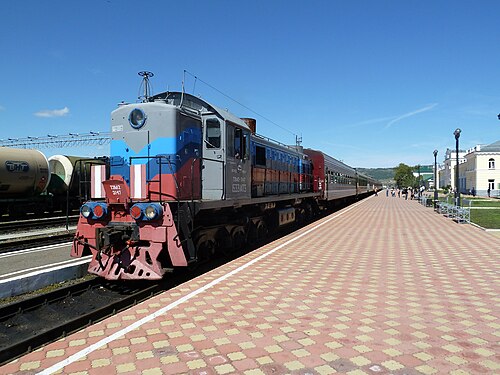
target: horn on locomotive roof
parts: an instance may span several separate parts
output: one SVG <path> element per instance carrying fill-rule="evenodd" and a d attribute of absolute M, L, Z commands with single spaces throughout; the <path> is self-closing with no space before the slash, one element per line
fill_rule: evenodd
<path fill-rule="evenodd" d="M 143 79 L 141 83 L 142 88 L 143 87 L 144 91 L 144 95 L 138 97 L 138 99 L 142 99 L 142 102 L 148 102 L 149 100 L 150 95 L 151 91 L 151 85 L 149 79 L 150 78 L 154 76 L 154 73 L 147 71 L 142 71 L 137 74 L 144 78 Z"/>

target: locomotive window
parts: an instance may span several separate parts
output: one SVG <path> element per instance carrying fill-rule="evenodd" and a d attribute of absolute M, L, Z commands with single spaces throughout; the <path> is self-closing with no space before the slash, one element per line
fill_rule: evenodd
<path fill-rule="evenodd" d="M 221 142 L 221 135 L 220 122 L 216 119 L 208 119 L 206 122 L 206 134 L 207 148 L 220 148 Z"/>
<path fill-rule="evenodd" d="M 238 128 L 236 128 L 234 132 L 234 156 L 239 159 L 244 157 L 244 149 L 243 134 L 242 129 Z"/>

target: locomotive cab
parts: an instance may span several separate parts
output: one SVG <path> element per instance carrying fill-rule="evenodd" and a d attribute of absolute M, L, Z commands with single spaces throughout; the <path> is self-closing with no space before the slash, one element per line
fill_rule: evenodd
<path fill-rule="evenodd" d="M 251 166 L 249 158 L 250 130 L 242 120 L 227 113 L 226 117 L 234 117 L 231 119 L 218 117 L 210 114 L 204 118 L 203 125 L 202 180 L 202 200 L 217 200 L 250 198 L 250 180 Z"/>

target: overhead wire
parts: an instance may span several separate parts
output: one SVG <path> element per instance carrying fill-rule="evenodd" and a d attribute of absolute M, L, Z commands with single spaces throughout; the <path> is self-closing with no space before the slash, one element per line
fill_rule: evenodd
<path fill-rule="evenodd" d="M 186 70 L 184 70 L 184 72 L 190 75 L 197 80 L 198 80 L 219 93 L 225 97 L 229 99 L 246 109 L 250 111 L 254 114 L 283 130 L 286 131 L 295 136 L 296 140 L 300 139 L 297 134 L 271 120 L 265 116 L 259 113 L 245 105 L 239 101 L 226 94 L 212 85 L 198 77 L 192 73 Z"/>

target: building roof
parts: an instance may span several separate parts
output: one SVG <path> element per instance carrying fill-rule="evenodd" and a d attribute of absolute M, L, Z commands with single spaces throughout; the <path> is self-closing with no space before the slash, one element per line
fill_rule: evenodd
<path fill-rule="evenodd" d="M 481 147 L 480 152 L 500 152 L 500 141 L 497 141 L 493 143 L 485 146 L 483 147 Z"/>

